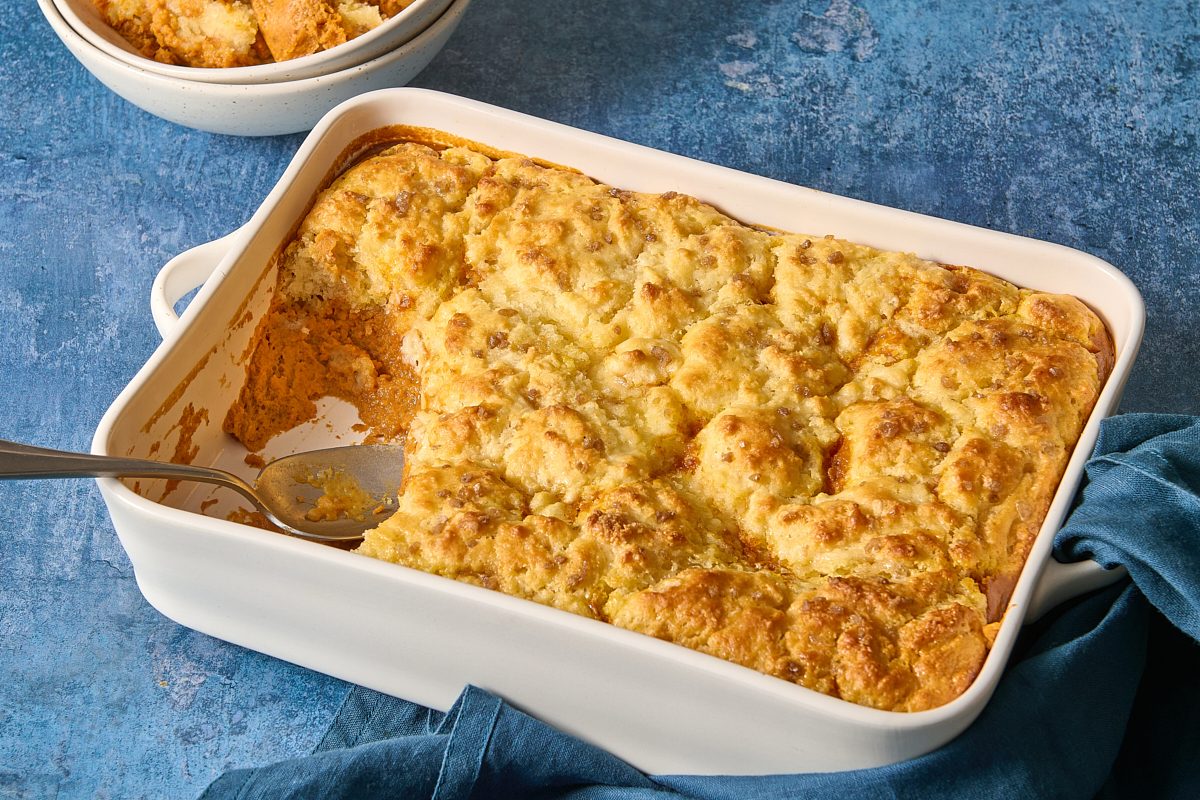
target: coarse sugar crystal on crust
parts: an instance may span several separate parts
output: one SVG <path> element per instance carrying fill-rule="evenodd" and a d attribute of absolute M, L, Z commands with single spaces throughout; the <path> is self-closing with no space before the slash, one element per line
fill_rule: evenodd
<path fill-rule="evenodd" d="M 677 643 L 865 706 L 913 712 L 949 702 L 973 681 L 1076 440 L 1111 366 L 1112 347 L 1101 321 L 1078 299 L 1019 288 L 988 274 L 824 236 L 768 232 L 739 223 L 693 197 L 625 192 L 566 169 L 458 146 L 439 149 L 408 141 L 349 168 L 320 195 L 281 258 L 279 289 L 249 362 L 246 385 L 225 426 L 252 449 L 303 419 L 314 399 L 330 393 L 355 402 L 378 437 L 404 440 L 406 457 L 398 512 L 367 536 L 357 552 L 522 597 Z"/>

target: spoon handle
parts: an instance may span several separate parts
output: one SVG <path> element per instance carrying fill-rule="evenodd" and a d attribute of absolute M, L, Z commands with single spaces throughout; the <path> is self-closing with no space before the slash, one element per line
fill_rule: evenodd
<path fill-rule="evenodd" d="M 253 491 L 250 486 L 233 474 L 210 468 L 141 459 L 91 455 L 49 449 L 0 440 L 0 479 L 23 479 L 89 477 L 153 477 L 183 479 L 217 484 L 234 489 L 253 499 Z"/>

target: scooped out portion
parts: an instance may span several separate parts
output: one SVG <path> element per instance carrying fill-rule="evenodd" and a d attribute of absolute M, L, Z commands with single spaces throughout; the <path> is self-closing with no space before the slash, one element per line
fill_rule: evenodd
<path fill-rule="evenodd" d="M 162 63 L 205 68 L 242 67 L 289 60 L 335 47 L 372 30 L 410 5 L 413 0 L 93 0 L 104 19 L 144 56 Z"/>

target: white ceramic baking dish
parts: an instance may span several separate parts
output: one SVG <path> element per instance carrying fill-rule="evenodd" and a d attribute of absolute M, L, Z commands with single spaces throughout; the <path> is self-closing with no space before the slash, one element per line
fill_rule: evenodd
<path fill-rule="evenodd" d="M 1021 285 L 1080 296 L 1102 315 L 1116 342 L 1116 366 L 1081 437 L 981 675 L 963 695 L 941 708 L 908 714 L 863 708 L 663 641 L 480 588 L 223 520 L 236 502 L 207 487 L 182 487 L 164 497 L 161 482 L 98 481 L 146 600 L 179 624 L 387 693 L 445 710 L 467 682 L 489 689 L 551 724 L 593 742 L 651 773 L 747 774 L 842 770 L 887 764 L 928 752 L 969 726 L 992 693 L 1022 623 L 1064 598 L 1116 579 L 1092 563 L 1064 567 L 1050 558 L 1051 538 L 1063 521 L 1102 418 L 1114 410 L 1138 347 L 1145 317 L 1140 296 L 1128 279 L 1103 261 L 1063 247 L 855 201 L 671 155 L 448 95 L 401 88 L 357 97 L 333 110 L 306 139 L 286 172 L 247 225 L 229 236 L 190 251 L 166 265 L 155 284 L 153 309 L 164 342 L 107 411 L 94 437 L 93 453 L 164 457 L 180 449 L 180 432 L 189 428 L 195 463 L 216 464 L 248 475 L 243 449 L 219 429 L 242 380 L 242 354 L 273 289 L 272 257 L 344 151 L 364 133 L 389 125 L 422 125 L 575 168 L 615 186 L 648 192 L 681 191 L 713 202 L 735 218 L 781 229 L 823 233 L 987 270 Z M 321 422 L 276 438 L 268 454 L 353 440 L 354 409 L 329 402 Z M 179 319 L 173 303 L 203 281 L 203 287 Z"/>

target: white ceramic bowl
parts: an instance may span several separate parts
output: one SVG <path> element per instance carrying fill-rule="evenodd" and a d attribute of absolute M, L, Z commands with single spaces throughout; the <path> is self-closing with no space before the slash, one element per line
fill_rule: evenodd
<path fill-rule="evenodd" d="M 113 92 L 150 113 L 185 126 L 216 133 L 257 136 L 292 133 L 311 129 L 321 116 L 342 101 L 371 90 L 402 86 L 420 72 L 446 43 L 467 10 L 471 0 L 453 0 L 446 12 L 412 40 L 373 60 L 331 74 L 285 82 L 262 84 L 217 84 L 166 76 L 129 64 L 97 48 L 68 25 L 51 0 L 37 0 L 41 10 L 60 40 L 84 67 Z"/>
<path fill-rule="evenodd" d="M 243 383 L 248 342 L 275 289 L 273 257 L 347 150 L 371 131 L 396 125 L 423 126 L 570 167 L 615 186 L 645 192 L 681 191 L 709 201 L 736 218 L 774 228 L 813 230 L 955 264 L 969 264 L 1033 289 L 1077 294 L 1102 316 L 1115 340 L 1116 364 L 1081 435 L 979 677 L 963 694 L 943 707 L 909 714 L 858 706 L 677 645 L 517 598 L 299 539 L 272 534 L 223 519 L 239 503 L 208 487 L 193 486 L 164 496 L 163 482 L 99 480 L 102 493 L 145 598 L 164 614 L 186 626 L 362 685 L 446 710 L 466 682 L 494 691 L 515 705 L 652 773 L 760 774 L 868 768 L 920 755 L 951 739 L 975 719 L 993 692 L 1021 626 L 1051 604 L 1118 578 L 1090 562 L 1064 566 L 1050 558 L 1052 536 L 1064 520 L 1103 418 L 1115 409 L 1141 338 L 1145 308 L 1131 281 L 1105 262 L 1069 248 L 851 200 L 691 160 L 440 93 L 401 88 L 357 97 L 334 110 L 306 139 L 292 163 L 248 223 L 236 233 L 183 254 L 168 264 L 155 283 L 152 308 L 164 341 L 106 413 L 92 442 L 93 453 L 144 456 L 173 452 L 181 435 L 180 414 L 204 408 L 208 416 L 189 434 L 197 462 L 249 475 L 244 449 L 220 428 Z M 317 420 L 269 441 L 265 455 L 359 441 L 352 406 L 323 400 Z M 173 303 L 201 281 L 205 284 L 180 318 Z"/>
<path fill-rule="evenodd" d="M 149 72 L 176 78 L 210 83 L 229 84 L 272 83 L 302 79 L 338 72 L 380 57 L 414 38 L 446 11 L 453 0 L 416 0 L 401 12 L 374 29 L 338 47 L 288 61 L 247 67 L 225 68 L 200 68 L 163 64 L 142 56 L 118 33 L 105 22 L 92 0 L 54 0 L 54 5 L 68 25 L 85 40 L 107 55 Z"/>

